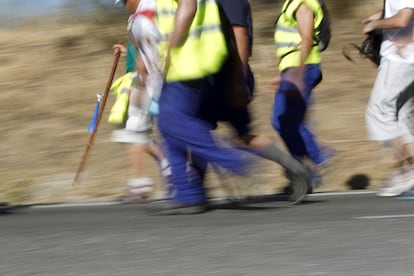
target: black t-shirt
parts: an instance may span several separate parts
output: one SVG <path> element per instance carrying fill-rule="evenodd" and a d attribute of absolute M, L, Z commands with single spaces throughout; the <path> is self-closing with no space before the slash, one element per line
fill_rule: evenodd
<path fill-rule="evenodd" d="M 253 44 L 253 31 L 251 11 L 250 2 L 249 0 L 217 0 L 217 2 L 223 9 L 232 25 L 236 25 L 248 28 L 249 38 L 249 51 L 251 56 Z"/>

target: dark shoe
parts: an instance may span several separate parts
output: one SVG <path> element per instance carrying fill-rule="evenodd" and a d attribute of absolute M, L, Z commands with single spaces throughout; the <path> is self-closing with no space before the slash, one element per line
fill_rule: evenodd
<path fill-rule="evenodd" d="M 200 214 L 206 212 L 208 209 L 206 203 L 194 204 L 181 204 L 169 202 L 153 202 L 147 204 L 143 207 L 148 214 L 153 215 L 185 215 Z"/>
<path fill-rule="evenodd" d="M 8 214 L 11 208 L 11 206 L 9 204 L 5 203 L 0 203 L 0 214 Z"/>
<path fill-rule="evenodd" d="M 309 169 L 305 165 L 301 171 L 297 171 L 296 173 L 286 172 L 286 175 L 289 180 L 289 185 L 285 189 L 285 193 L 289 195 L 289 200 L 294 204 L 299 204 L 305 199 L 306 195 L 312 193 L 312 175 Z"/>
<path fill-rule="evenodd" d="M 300 204 L 305 198 L 308 193 L 311 186 L 306 179 L 305 179 L 301 177 L 294 177 L 290 179 L 290 184 L 287 189 L 287 190 L 291 190 L 288 192 L 289 196 L 289 200 L 294 204 Z"/>

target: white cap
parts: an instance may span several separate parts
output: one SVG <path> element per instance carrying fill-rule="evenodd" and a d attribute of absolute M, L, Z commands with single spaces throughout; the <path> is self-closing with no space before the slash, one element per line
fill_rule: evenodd
<path fill-rule="evenodd" d="M 122 1 L 123 0 L 115 0 L 114 2 L 114 6 L 115 5 Z"/>

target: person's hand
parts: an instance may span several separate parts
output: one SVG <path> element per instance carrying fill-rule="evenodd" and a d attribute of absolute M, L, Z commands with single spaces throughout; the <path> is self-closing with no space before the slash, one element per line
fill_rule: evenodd
<path fill-rule="evenodd" d="M 380 20 L 381 19 L 383 15 L 382 11 L 380 11 L 366 18 L 362 21 L 363 27 L 362 33 L 365 34 L 366 34 L 376 29 L 376 21 Z"/>
<path fill-rule="evenodd" d="M 362 22 L 362 24 L 367 24 L 367 23 L 381 19 L 382 15 L 382 12 L 378 12 L 378 13 L 372 15 L 367 18 L 365 18 Z"/>
<path fill-rule="evenodd" d="M 125 57 L 127 53 L 127 48 L 121 43 L 116 43 L 118 44 L 114 44 L 112 48 L 114 53 L 115 56 L 119 50 L 119 53 L 120 51 L 122 57 Z"/>
<path fill-rule="evenodd" d="M 376 21 L 369 21 L 364 24 L 362 32 L 363 34 L 367 34 L 372 31 L 376 29 Z"/>

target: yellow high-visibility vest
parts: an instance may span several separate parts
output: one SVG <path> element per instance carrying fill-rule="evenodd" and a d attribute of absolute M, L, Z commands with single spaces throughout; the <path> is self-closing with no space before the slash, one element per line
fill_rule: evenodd
<path fill-rule="evenodd" d="M 108 122 L 111 124 L 120 125 L 124 124 L 127 118 L 128 107 L 129 103 L 129 99 L 131 87 L 133 83 L 133 74 L 134 73 L 130 72 L 118 78 L 112 85 L 110 89 L 112 93 L 116 96 L 116 99 L 113 106 L 110 111 L 109 117 L 108 118 Z"/>
<path fill-rule="evenodd" d="M 197 0 L 197 11 L 191 25 L 185 42 L 179 47 L 173 48 L 170 53 L 170 63 L 166 77 L 166 82 L 177 81 L 181 81 L 198 79 L 218 72 L 221 68 L 228 55 L 225 37 L 222 31 L 219 11 L 215 0 Z M 157 23 L 163 38 L 159 45 L 160 57 L 165 59 L 167 52 L 168 42 L 168 36 L 173 32 L 175 14 L 178 5 L 176 0 L 157 0 Z"/>
<path fill-rule="evenodd" d="M 279 60 L 279 71 L 281 72 L 290 67 L 298 67 L 300 64 L 300 53 L 299 49 L 302 40 L 298 28 L 298 24 L 295 18 L 295 14 L 301 4 L 305 4 L 314 12 L 314 30 L 316 29 L 315 26 L 319 26 L 323 18 L 323 12 L 318 0 L 287 0 L 282 7 L 282 11 L 276 23 L 276 27 L 274 35 L 274 39 L 276 47 L 276 55 Z M 317 43 L 314 43 L 305 63 L 306 64 L 319 64 L 321 61 L 321 55 Z M 314 33 L 314 37 L 318 34 Z"/>

